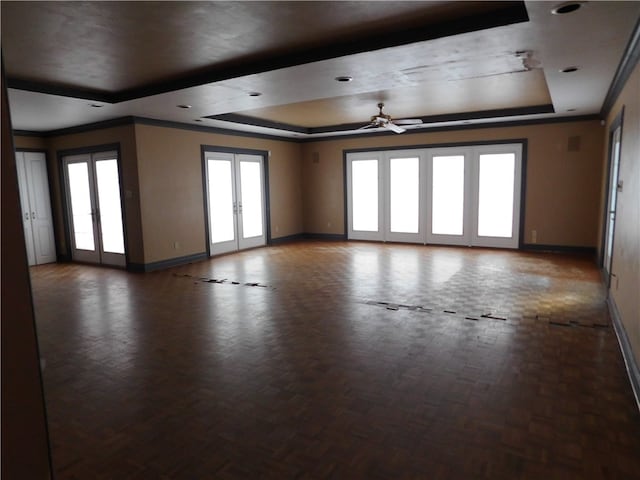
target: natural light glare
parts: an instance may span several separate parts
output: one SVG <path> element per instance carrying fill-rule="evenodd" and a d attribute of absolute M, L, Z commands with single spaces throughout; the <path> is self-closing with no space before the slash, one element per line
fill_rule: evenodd
<path fill-rule="evenodd" d="M 223 160 L 214 160 L 210 159 L 208 162 L 208 175 L 209 179 L 208 183 L 209 203 L 211 234 L 211 243 L 216 243 L 234 240 L 235 238 L 232 183 L 232 178 L 231 161 Z"/>
<path fill-rule="evenodd" d="M 124 241 L 119 180 L 117 160 L 113 159 L 96 161 L 96 170 L 98 201 L 100 216 L 100 221 L 102 240 L 102 250 L 105 252 L 124 254 Z"/>
<path fill-rule="evenodd" d="M 94 251 L 95 247 L 93 228 L 92 206 L 89 187 L 88 164 L 84 163 L 70 163 L 67 167 L 69 186 L 69 194 L 71 198 L 71 212 L 72 216 L 74 240 L 76 249 Z"/>
<path fill-rule="evenodd" d="M 432 204 L 432 234 L 451 235 L 463 235 L 464 203 L 464 170 L 465 158 L 462 154 L 454 156 L 433 156 Z"/>
<path fill-rule="evenodd" d="M 418 233 L 419 229 L 419 158 L 416 157 L 412 158 L 394 158 L 390 159 L 390 231 L 396 233 Z"/>
<path fill-rule="evenodd" d="M 378 160 L 354 160 L 352 163 L 352 177 L 353 231 L 378 232 Z"/>
<path fill-rule="evenodd" d="M 260 163 L 252 161 L 240 161 L 241 193 L 242 217 L 242 238 L 249 238 L 261 236 L 263 232 L 262 205 L 261 172 L 261 167 Z"/>
<path fill-rule="evenodd" d="M 515 166 L 515 156 L 512 152 L 504 154 L 484 154 L 479 156 L 479 186 L 478 209 L 478 236 L 511 238 L 513 234 L 513 217 Z"/>

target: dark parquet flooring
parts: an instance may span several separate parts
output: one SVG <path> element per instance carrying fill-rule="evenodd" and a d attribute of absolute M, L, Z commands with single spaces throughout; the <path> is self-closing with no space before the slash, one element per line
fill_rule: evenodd
<path fill-rule="evenodd" d="M 165 271 L 143 274 L 72 264 L 48 265 L 31 268 L 41 355 L 47 360 L 43 376 L 56 479 L 402 479 L 640 479 L 640 418 L 605 304 L 605 291 L 591 258 L 494 250 L 359 243 L 306 242 L 247 251 Z"/>

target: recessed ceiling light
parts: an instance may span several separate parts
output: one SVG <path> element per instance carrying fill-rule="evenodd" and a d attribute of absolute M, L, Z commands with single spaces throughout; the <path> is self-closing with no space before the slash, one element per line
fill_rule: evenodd
<path fill-rule="evenodd" d="M 95 108 L 102 108 L 104 105 L 96 103 L 93 103 L 89 105 L 92 107 Z"/>
<path fill-rule="evenodd" d="M 203 122 L 203 120 L 198 118 L 193 120 L 196 122 Z"/>
<path fill-rule="evenodd" d="M 254 92 L 249 92 L 248 95 L 252 97 L 258 97 L 262 95 L 262 93 L 253 91 Z"/>
<path fill-rule="evenodd" d="M 576 108 L 572 108 L 565 110 L 568 112 L 572 112 L 576 111 Z"/>
<path fill-rule="evenodd" d="M 578 1 L 569 1 L 556 5 L 550 12 L 555 15 L 560 15 L 570 13 L 576 11 L 580 9 L 584 2 Z"/>
<path fill-rule="evenodd" d="M 339 77 L 335 77 L 335 80 L 339 82 L 350 82 L 354 79 L 350 76 L 337 76 Z"/>
<path fill-rule="evenodd" d="M 561 73 L 571 73 L 575 72 L 579 70 L 579 67 L 575 66 L 570 66 L 572 67 L 567 67 L 565 68 L 560 70 Z"/>
<path fill-rule="evenodd" d="M 184 109 L 188 109 L 192 108 L 192 106 L 187 104 L 181 104 L 176 106 L 179 108 Z"/>

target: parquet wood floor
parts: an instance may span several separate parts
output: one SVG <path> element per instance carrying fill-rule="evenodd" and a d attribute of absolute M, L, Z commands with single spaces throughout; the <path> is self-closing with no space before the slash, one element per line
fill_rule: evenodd
<path fill-rule="evenodd" d="M 46 360 L 44 379 L 56 479 L 400 479 L 640 479 L 640 418 L 604 302 L 605 293 L 592 260 L 579 257 L 509 251 L 363 243 L 308 242 L 253 250 L 145 275 L 72 264 L 33 267 L 32 280 L 41 353 Z"/>

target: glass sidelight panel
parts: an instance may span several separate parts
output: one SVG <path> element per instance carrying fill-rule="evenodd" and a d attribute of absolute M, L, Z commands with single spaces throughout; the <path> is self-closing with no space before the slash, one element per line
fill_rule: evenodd
<path fill-rule="evenodd" d="M 240 161 L 240 181 L 241 201 L 239 205 L 239 212 L 242 216 L 242 238 L 248 238 L 263 236 L 263 217 L 262 194 L 262 186 L 261 163 L 254 161 Z"/>
<path fill-rule="evenodd" d="M 431 233 L 438 235 L 463 235 L 464 227 L 465 168 L 465 155 L 455 155 L 453 156 L 433 156 L 432 167 L 432 212 Z"/>
<path fill-rule="evenodd" d="M 419 202 L 420 196 L 419 189 L 420 185 L 419 166 L 419 157 L 411 158 L 391 158 L 389 166 L 390 194 L 390 231 L 396 233 L 419 233 Z"/>
<path fill-rule="evenodd" d="M 352 206 L 353 230 L 358 231 L 377 232 L 379 229 L 378 221 L 379 217 L 378 202 L 378 175 L 379 161 L 375 160 L 354 160 L 351 165 L 352 171 L 352 180 L 351 184 L 352 192 Z"/>
<path fill-rule="evenodd" d="M 513 219 L 515 176 L 515 155 L 511 153 L 502 153 L 500 154 L 483 154 L 479 155 L 478 206 L 478 236 L 510 238 L 513 234 Z"/>
<path fill-rule="evenodd" d="M 234 219 L 235 211 L 234 204 L 232 166 L 232 162 L 228 160 L 218 160 L 208 159 L 208 175 L 209 185 L 208 185 L 211 234 L 211 243 L 217 243 L 235 240 L 235 228 Z"/>
<path fill-rule="evenodd" d="M 84 162 L 80 163 L 72 163 L 67 165 L 70 204 L 73 226 L 73 232 L 75 243 L 75 248 L 79 250 L 87 250 L 91 251 L 95 250 L 94 225 L 94 212 L 91 199 L 90 188 L 90 181 L 88 163 Z"/>
<path fill-rule="evenodd" d="M 117 159 L 113 159 L 96 161 L 96 176 L 98 200 L 98 209 L 100 220 L 102 245 L 104 252 L 123 254 L 125 253 L 120 191 Z"/>

